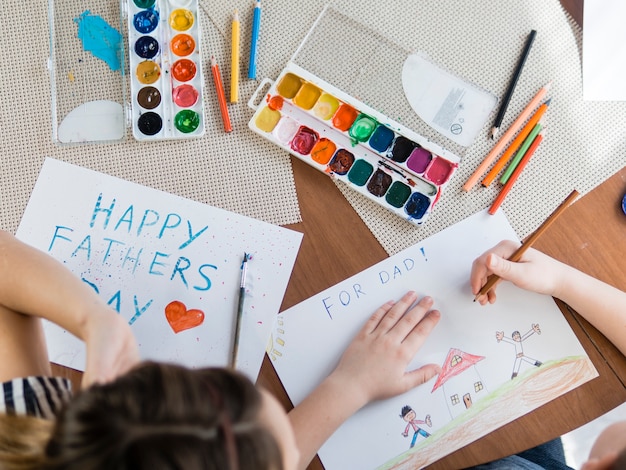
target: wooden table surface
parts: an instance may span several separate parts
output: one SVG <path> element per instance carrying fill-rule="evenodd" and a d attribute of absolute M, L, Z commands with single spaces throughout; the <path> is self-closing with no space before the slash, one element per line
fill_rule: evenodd
<path fill-rule="evenodd" d="M 386 253 L 350 205 L 328 177 L 297 159 L 292 158 L 293 169 L 303 222 L 287 226 L 305 234 L 281 309 L 284 310 L 388 257 Z M 599 372 L 599 377 L 439 461 L 429 468 L 461 468 L 509 455 L 534 446 L 575 429 L 626 401 L 626 359 L 608 340 L 565 304 L 556 301 Z M 546 253 L 621 289 L 626 291 L 626 264 L 620 259 L 626 251 L 626 216 L 621 209 L 621 200 L 626 191 L 626 167 L 576 202 L 553 224 L 535 246 Z M 267 355 L 263 363 L 258 383 L 273 392 L 289 410 L 291 405 Z M 583 0 L 560 0 L 577 23 L 582 25 Z M 55 366 L 55 372 L 69 377 L 78 385 L 80 373 Z M 317 458 L 308 468 L 323 469 Z M 347 232 L 352 240 L 358 239 L 358 244 L 345 241 Z M 329 220 L 327 208 L 333 206 L 333 217 Z"/>

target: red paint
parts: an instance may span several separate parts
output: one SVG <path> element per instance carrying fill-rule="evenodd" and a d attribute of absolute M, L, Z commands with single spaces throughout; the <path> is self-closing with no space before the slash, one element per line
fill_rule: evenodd
<path fill-rule="evenodd" d="M 277 95 L 272 97 L 268 100 L 268 107 L 273 110 L 279 111 L 282 109 L 284 102 L 284 98 L 281 96 Z"/>
<path fill-rule="evenodd" d="M 342 131 L 346 131 L 350 128 L 357 117 L 358 113 L 355 109 L 348 105 L 344 103 L 340 105 L 340 106 L 335 114 L 332 119 L 333 126 Z"/>
<path fill-rule="evenodd" d="M 305 126 L 301 126 L 293 138 L 291 142 L 291 148 L 295 151 L 303 155 L 308 155 L 319 138 L 319 134 L 313 130 Z"/>
<path fill-rule="evenodd" d="M 180 59 L 173 64 L 172 69 L 172 74 L 175 79 L 179 81 L 184 82 L 191 80 L 196 74 L 197 69 L 195 63 L 188 59 Z"/>
<path fill-rule="evenodd" d="M 203 323 L 204 319 L 204 312 L 197 309 L 193 309 L 187 310 L 185 304 L 179 301 L 171 301 L 165 308 L 165 315 L 168 322 L 173 330 L 176 334 L 187 329 L 196 327 Z"/>
<path fill-rule="evenodd" d="M 436 157 L 432 162 L 430 166 L 425 173 L 425 177 L 437 185 L 441 185 L 447 182 L 454 169 L 457 165 L 451 162 L 440 157 Z"/>

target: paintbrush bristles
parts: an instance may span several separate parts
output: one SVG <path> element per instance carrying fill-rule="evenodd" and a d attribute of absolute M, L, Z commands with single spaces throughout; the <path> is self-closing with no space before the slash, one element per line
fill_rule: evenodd
<path fill-rule="evenodd" d="M 508 259 L 510 261 L 515 262 L 519 261 L 527 249 L 531 247 L 536 241 L 579 195 L 578 190 L 573 190 L 568 196 L 553 212 L 522 244 Z M 492 274 L 487 279 L 487 281 L 475 296 L 474 301 L 487 293 L 497 282 L 500 279 L 498 275 Z"/>

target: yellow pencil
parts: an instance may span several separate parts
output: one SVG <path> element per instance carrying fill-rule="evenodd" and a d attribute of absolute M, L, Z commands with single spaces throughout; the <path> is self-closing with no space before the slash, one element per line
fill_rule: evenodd
<path fill-rule="evenodd" d="M 232 23 L 231 46 L 231 77 L 230 98 L 230 102 L 234 103 L 238 102 L 239 75 L 240 73 L 239 69 L 240 59 L 240 26 L 238 10 L 235 10 L 233 17 Z"/>

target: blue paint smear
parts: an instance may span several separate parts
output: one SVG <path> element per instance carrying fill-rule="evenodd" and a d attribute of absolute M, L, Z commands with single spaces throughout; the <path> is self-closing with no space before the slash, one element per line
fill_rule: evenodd
<path fill-rule="evenodd" d="M 101 17 L 96 15 L 92 15 L 90 11 L 86 10 L 78 17 L 73 20 L 78 26 L 78 37 L 81 41 L 83 45 L 83 49 L 91 53 L 96 57 L 106 62 L 112 71 L 117 71 L 121 69 L 121 46 L 122 36 L 119 31 L 112 27 Z"/>

